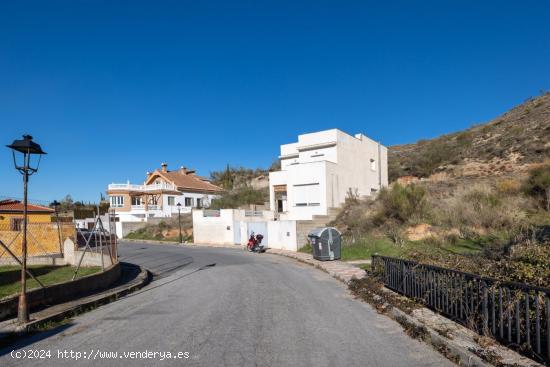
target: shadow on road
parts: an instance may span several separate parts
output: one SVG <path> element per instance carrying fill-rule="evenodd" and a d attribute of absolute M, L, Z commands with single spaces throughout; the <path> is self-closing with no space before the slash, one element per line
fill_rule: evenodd
<path fill-rule="evenodd" d="M 4 355 L 9 354 L 14 350 L 22 349 L 26 347 L 42 340 L 63 332 L 75 325 L 71 321 L 46 331 L 36 331 L 29 334 L 22 338 L 14 335 L 0 340 L 0 356 Z"/>

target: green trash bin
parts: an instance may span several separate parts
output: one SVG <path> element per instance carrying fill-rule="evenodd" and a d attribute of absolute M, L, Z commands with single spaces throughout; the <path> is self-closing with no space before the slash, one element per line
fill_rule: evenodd
<path fill-rule="evenodd" d="M 341 258 L 341 233 L 336 229 L 332 227 L 325 227 L 323 228 L 317 228 L 310 231 L 308 236 L 312 249 L 312 254 L 315 259 L 323 261 L 337 260 Z"/>

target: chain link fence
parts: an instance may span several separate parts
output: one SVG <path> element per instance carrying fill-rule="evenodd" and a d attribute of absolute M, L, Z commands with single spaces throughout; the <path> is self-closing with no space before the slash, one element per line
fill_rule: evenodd
<path fill-rule="evenodd" d="M 32 216 L 29 216 L 27 228 L 27 254 L 29 257 L 34 256 L 43 256 L 61 254 L 63 253 L 63 243 L 68 237 L 74 241 L 76 237 L 75 227 L 73 223 L 61 222 L 45 222 L 42 218 L 38 220 Z M 0 221 L 0 239 L 7 247 L 10 251 L 18 257 L 22 257 L 23 223 L 23 218 L 15 216 L 6 220 Z M 0 258 L 11 256 L 7 249 L 2 248 L 0 251 Z"/>

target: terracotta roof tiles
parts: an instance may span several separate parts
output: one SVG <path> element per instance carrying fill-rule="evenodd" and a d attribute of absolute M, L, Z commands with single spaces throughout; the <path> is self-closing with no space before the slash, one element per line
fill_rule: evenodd
<path fill-rule="evenodd" d="M 6 200 L 0 200 L 0 212 L 23 212 L 24 206 L 22 202 L 17 200 L 8 199 Z M 30 204 L 29 203 L 26 210 L 30 213 L 52 213 L 55 211 L 49 207 Z"/>
<path fill-rule="evenodd" d="M 190 173 L 180 169 L 179 170 L 164 172 L 157 170 L 153 173 L 147 181 L 151 183 L 153 176 L 158 176 L 162 177 L 169 182 L 181 189 L 186 190 L 206 191 L 211 192 L 218 192 L 223 191 L 223 189 L 201 178 L 193 173 Z"/>

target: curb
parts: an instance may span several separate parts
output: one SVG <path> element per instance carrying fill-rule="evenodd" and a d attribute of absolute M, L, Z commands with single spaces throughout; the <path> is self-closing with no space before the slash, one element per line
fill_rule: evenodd
<path fill-rule="evenodd" d="M 118 240 L 118 242 L 138 243 L 147 244 L 152 244 L 159 245 L 157 244 L 176 245 L 181 245 L 181 243 L 176 241 L 169 241 L 151 240 L 131 239 L 130 239 L 123 238 Z M 189 243 L 185 243 L 182 245 L 186 245 Z"/>
<path fill-rule="evenodd" d="M 163 245 L 174 246 L 184 248 L 193 248 L 197 247 L 210 248 L 218 248 L 239 249 L 243 249 L 246 247 L 242 245 L 220 244 L 221 245 L 204 244 L 199 244 L 190 242 L 182 244 L 180 242 L 170 241 L 143 240 L 129 239 L 123 239 L 118 241 L 121 243 L 129 244 L 133 245 L 138 244 L 159 245 Z"/>
<path fill-rule="evenodd" d="M 416 326 L 425 328 L 429 334 L 430 342 L 434 347 L 441 346 L 445 347 L 446 353 L 442 353 L 439 349 L 438 351 L 449 359 L 450 356 L 457 356 L 459 359 L 459 365 L 475 367 L 492 367 L 493 365 L 489 364 L 481 359 L 480 357 L 470 351 L 455 344 L 452 339 L 445 338 L 437 332 L 399 309 L 388 305 L 390 308 L 388 312 L 389 317 L 401 324 L 398 319 L 404 319 L 408 322 Z"/>
<path fill-rule="evenodd" d="M 417 316 L 409 314 L 387 302 L 385 302 L 380 306 L 386 310 L 379 313 L 388 317 L 401 324 L 405 328 L 409 324 L 419 328 L 423 328 L 428 335 L 427 339 L 420 339 L 425 342 L 431 344 L 439 353 L 460 366 L 477 367 L 489 367 L 496 366 L 503 367 L 507 366 L 514 367 L 543 367 L 544 365 L 521 355 L 515 351 L 495 341 L 494 347 L 484 347 L 480 345 L 474 337 L 470 339 L 461 339 L 471 346 L 459 344 L 460 336 L 455 341 L 455 336 L 446 336 Z M 466 333 L 477 334 L 473 331 L 421 305 L 419 309 L 443 319 L 451 323 L 458 329 L 462 330 Z M 491 349 L 496 352 L 499 347 L 503 352 L 495 354 L 498 357 L 504 357 L 504 362 L 497 358 L 493 364 L 475 352 L 491 352 Z M 382 286 L 381 291 L 403 299 L 410 299 Z"/>
<path fill-rule="evenodd" d="M 348 285 L 352 279 L 361 279 L 365 277 L 366 273 L 365 271 L 357 267 L 338 260 L 334 261 L 320 261 L 313 259 L 312 255 L 304 253 L 287 251 L 288 250 L 268 249 L 266 253 L 287 257 L 312 266 L 327 273 L 334 278 Z"/>
<path fill-rule="evenodd" d="M 83 297 L 83 302 L 77 302 L 78 300 L 74 300 L 75 304 L 67 307 L 67 308 L 43 317 L 38 318 L 22 326 L 15 326 L 10 330 L 6 330 L 1 337 L 0 341 L 14 335 L 21 336 L 38 329 L 43 325 L 52 322 L 62 320 L 68 317 L 72 317 L 86 312 L 89 308 L 93 308 L 110 303 L 125 295 L 130 293 L 147 285 L 150 281 L 152 276 L 149 270 L 139 266 L 140 272 L 134 281 L 127 285 L 123 285 L 118 287 L 113 290 L 104 292 L 94 296 Z"/>

